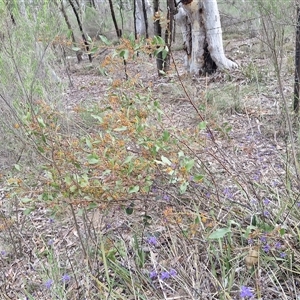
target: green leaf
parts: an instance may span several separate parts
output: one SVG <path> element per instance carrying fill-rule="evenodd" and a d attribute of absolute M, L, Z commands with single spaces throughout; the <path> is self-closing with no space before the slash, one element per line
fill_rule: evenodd
<path fill-rule="evenodd" d="M 258 223 L 258 219 L 256 215 L 253 215 L 251 219 L 251 225 L 253 226 L 257 226 Z"/>
<path fill-rule="evenodd" d="M 158 55 L 158 54 L 162 52 L 164 48 L 162 47 L 160 47 L 156 49 L 153 53 L 153 54 L 156 58 Z"/>
<path fill-rule="evenodd" d="M 163 38 L 157 35 L 158 36 L 154 36 L 153 39 L 153 43 L 155 44 L 164 46 L 165 44 L 165 42 Z"/>
<path fill-rule="evenodd" d="M 76 52 L 81 50 L 81 48 L 77 47 L 72 47 L 72 50 Z"/>
<path fill-rule="evenodd" d="M 165 141 L 165 142 L 169 140 L 170 136 L 170 133 L 168 131 L 164 131 L 163 134 L 163 141 Z"/>
<path fill-rule="evenodd" d="M 90 165 L 91 164 L 95 164 L 99 163 L 100 160 L 99 159 L 98 154 L 97 156 L 94 152 L 93 154 L 89 154 L 87 157 L 87 159 Z"/>
<path fill-rule="evenodd" d="M 92 40 L 90 36 L 88 34 L 87 36 L 87 40 L 90 44 L 92 41 Z"/>
<path fill-rule="evenodd" d="M 202 181 L 204 177 L 204 175 L 198 174 L 197 174 L 193 176 L 194 181 Z"/>
<path fill-rule="evenodd" d="M 126 214 L 131 215 L 133 213 L 134 207 L 134 203 L 131 203 L 125 210 Z"/>
<path fill-rule="evenodd" d="M 274 226 L 265 222 L 261 222 L 263 223 L 258 224 L 258 227 L 264 231 L 267 232 L 272 232 L 274 230 Z"/>
<path fill-rule="evenodd" d="M 209 235 L 208 239 L 220 239 L 222 238 L 227 234 L 231 232 L 231 229 L 229 228 L 221 228 L 214 231 L 214 232 Z"/>
<path fill-rule="evenodd" d="M 198 126 L 200 130 L 202 130 L 206 129 L 207 123 L 208 122 L 203 121 L 199 123 Z"/>
<path fill-rule="evenodd" d="M 107 45 L 111 45 L 112 44 L 105 36 L 101 35 L 99 35 L 99 37 L 104 44 Z"/>
<path fill-rule="evenodd" d="M 25 214 L 23 215 L 29 215 L 31 212 L 35 210 L 35 207 L 33 207 L 25 209 L 23 213 Z"/>
<path fill-rule="evenodd" d="M 32 201 L 32 199 L 30 198 L 25 197 L 21 199 L 21 202 L 24 203 L 28 203 Z"/>
<path fill-rule="evenodd" d="M 72 36 L 73 31 L 72 30 L 68 30 L 67 33 L 67 39 L 70 39 Z"/>
<path fill-rule="evenodd" d="M 71 185 L 72 184 L 72 180 L 70 176 L 68 175 L 66 175 L 64 179 L 64 180 L 66 184 Z"/>
<path fill-rule="evenodd" d="M 21 170 L 20 165 L 16 164 L 14 164 L 14 168 L 18 171 L 20 171 Z"/>
<path fill-rule="evenodd" d="M 46 143 L 46 137 L 43 133 L 41 137 L 43 142 Z"/>
<path fill-rule="evenodd" d="M 192 159 L 188 161 L 187 162 L 185 165 L 186 170 L 189 171 L 193 168 L 195 162 L 194 159 Z"/>
<path fill-rule="evenodd" d="M 95 46 L 96 47 L 94 47 L 87 53 L 89 54 L 93 54 L 98 53 L 96 52 L 100 49 L 99 48 Z"/>
<path fill-rule="evenodd" d="M 194 221 L 195 224 L 200 224 L 200 220 L 201 220 L 199 216 L 197 216 Z"/>
<path fill-rule="evenodd" d="M 97 115 L 91 114 L 91 118 L 92 117 L 97 120 L 101 123 L 103 123 L 103 121 L 102 117 L 101 117 Z"/>
<path fill-rule="evenodd" d="M 240 223 L 237 222 L 233 220 L 229 220 L 228 223 L 228 224 L 231 228 L 232 224 L 234 226 L 236 226 L 240 228 L 241 227 Z"/>
<path fill-rule="evenodd" d="M 98 70 L 99 74 L 103 76 L 107 76 L 108 74 L 105 68 L 100 68 L 102 67 L 98 66 Z"/>
<path fill-rule="evenodd" d="M 185 193 L 189 184 L 186 180 L 185 182 L 183 182 L 180 186 L 180 193 L 183 194 Z"/>
<path fill-rule="evenodd" d="M 92 149 L 93 148 L 92 144 L 90 140 L 86 138 L 86 144 L 89 149 Z"/>
<path fill-rule="evenodd" d="M 161 162 L 162 160 L 163 164 L 166 164 L 170 166 L 172 165 L 172 162 L 166 157 L 162 155 L 161 158 Z"/>
<path fill-rule="evenodd" d="M 226 133 L 228 133 L 232 130 L 232 126 L 227 126 L 225 129 Z"/>
<path fill-rule="evenodd" d="M 179 157 L 184 157 L 185 155 L 183 151 L 182 150 L 178 152 L 178 157 L 181 158 Z"/>
<path fill-rule="evenodd" d="M 139 191 L 140 187 L 137 185 L 135 186 L 133 186 L 129 188 L 129 193 L 135 193 Z"/>
<path fill-rule="evenodd" d="M 128 49 L 124 49 L 119 52 L 119 56 L 125 60 L 127 60 L 129 56 L 129 52 Z"/>
<path fill-rule="evenodd" d="M 165 60 L 169 52 L 166 46 L 162 51 L 162 56 L 163 60 Z"/>
<path fill-rule="evenodd" d="M 128 37 L 128 39 L 129 39 L 131 43 L 135 43 L 135 35 L 131 32 Z"/>
<path fill-rule="evenodd" d="M 98 207 L 97 203 L 93 202 L 91 202 L 88 206 L 88 210 L 92 210 Z"/>
<path fill-rule="evenodd" d="M 257 229 L 257 227 L 252 225 L 248 225 L 250 226 L 247 226 L 247 228 L 244 234 L 242 235 L 247 239 L 248 239 L 251 232 Z"/>
<path fill-rule="evenodd" d="M 284 236 L 286 232 L 287 231 L 283 228 L 280 228 L 279 232 L 281 236 Z"/>
<path fill-rule="evenodd" d="M 53 195 L 47 192 L 44 192 L 43 194 L 39 196 L 39 200 L 40 199 L 44 201 L 49 201 L 53 200 Z"/>
<path fill-rule="evenodd" d="M 132 161 L 130 160 L 132 160 L 134 156 L 128 155 L 130 156 L 127 156 L 123 163 L 123 164 L 127 164 L 128 163 Z"/>
<path fill-rule="evenodd" d="M 45 152 L 43 147 L 39 146 L 38 145 L 38 149 L 40 153 L 44 153 Z"/>
<path fill-rule="evenodd" d="M 157 36 L 153 36 L 152 41 L 153 46 L 154 45 L 158 43 L 157 40 Z"/>
<path fill-rule="evenodd" d="M 73 193 L 77 190 L 77 186 L 76 185 L 72 185 L 69 189 L 71 193 Z"/>
<path fill-rule="evenodd" d="M 87 174 L 83 174 L 81 178 L 80 179 L 79 184 L 81 188 L 87 187 L 89 184 L 89 182 Z"/>
<path fill-rule="evenodd" d="M 106 255 L 107 260 L 109 260 L 114 262 L 116 261 L 116 257 L 115 255 L 119 252 L 115 249 L 110 249 Z"/>
<path fill-rule="evenodd" d="M 42 117 L 38 117 L 37 120 L 40 126 L 40 127 L 45 128 L 46 126 L 46 124 L 44 122 Z"/>

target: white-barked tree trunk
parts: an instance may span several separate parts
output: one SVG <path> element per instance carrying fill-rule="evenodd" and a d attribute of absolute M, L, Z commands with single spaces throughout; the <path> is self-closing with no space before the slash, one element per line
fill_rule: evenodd
<path fill-rule="evenodd" d="M 204 74 L 214 72 L 217 68 L 222 69 L 232 69 L 237 67 L 237 64 L 226 57 L 224 51 L 222 37 L 222 32 L 219 11 L 218 12 L 217 0 L 182 0 L 179 5 L 178 12 L 175 18 L 180 26 L 183 34 L 184 43 L 187 54 L 185 65 L 190 72 L 194 74 Z"/>
<path fill-rule="evenodd" d="M 145 36 L 146 32 L 146 27 L 143 10 L 143 4 L 142 0 L 133 0 L 136 1 L 136 16 L 135 14 L 136 22 L 136 28 L 137 34 L 141 36 Z M 147 15 L 147 19 L 149 19 L 153 16 L 151 4 L 150 4 L 149 0 L 145 0 L 145 6 Z"/>

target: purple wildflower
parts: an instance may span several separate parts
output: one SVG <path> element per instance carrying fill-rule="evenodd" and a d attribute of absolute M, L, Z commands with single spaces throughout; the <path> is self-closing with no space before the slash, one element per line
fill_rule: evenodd
<path fill-rule="evenodd" d="M 61 279 L 64 283 L 67 283 L 71 278 L 68 274 L 64 274 Z"/>
<path fill-rule="evenodd" d="M 223 192 L 224 196 L 230 199 L 234 196 L 233 195 L 229 188 L 227 187 L 226 187 Z"/>
<path fill-rule="evenodd" d="M 250 298 L 254 296 L 249 287 L 243 286 L 241 286 L 240 295 L 241 298 Z"/>
<path fill-rule="evenodd" d="M 54 242 L 54 240 L 52 239 L 50 239 L 47 244 L 50 246 L 52 246 Z"/>
<path fill-rule="evenodd" d="M 211 132 L 207 132 L 206 134 L 207 138 L 210 138 L 210 140 L 213 136 Z"/>
<path fill-rule="evenodd" d="M 262 243 L 266 243 L 267 242 L 267 238 L 264 234 L 260 239 Z"/>
<path fill-rule="evenodd" d="M 177 271 L 174 269 L 170 269 L 169 274 L 172 278 L 173 277 L 177 275 Z"/>
<path fill-rule="evenodd" d="M 253 177 L 253 180 L 258 181 L 259 181 L 260 177 L 260 175 L 259 174 L 255 174 Z"/>
<path fill-rule="evenodd" d="M 270 215 L 269 211 L 265 210 L 264 210 L 263 214 L 265 217 L 269 217 Z"/>
<path fill-rule="evenodd" d="M 271 248 L 269 244 L 265 244 L 263 247 L 263 251 L 267 253 L 269 252 Z"/>
<path fill-rule="evenodd" d="M 162 272 L 160 276 L 161 280 L 165 280 L 170 278 L 170 273 L 168 272 Z"/>
<path fill-rule="evenodd" d="M 148 244 L 155 246 L 157 245 L 157 238 L 154 236 L 152 236 L 147 239 Z"/>
<path fill-rule="evenodd" d="M 256 205 L 257 204 L 257 200 L 255 199 L 251 199 L 251 204 Z"/>
<path fill-rule="evenodd" d="M 172 163 L 171 166 L 172 169 L 176 169 L 177 165 L 174 163 Z"/>
<path fill-rule="evenodd" d="M 270 202 L 271 201 L 267 198 L 266 197 L 263 201 L 264 206 L 265 205 L 268 205 Z"/>
<path fill-rule="evenodd" d="M 275 245 L 275 249 L 277 249 L 277 250 L 281 248 L 282 246 L 280 242 L 276 242 Z"/>
<path fill-rule="evenodd" d="M 52 286 L 54 282 L 52 279 L 48 279 L 44 284 L 47 289 L 50 289 Z"/>
<path fill-rule="evenodd" d="M 153 193 L 157 193 L 158 191 L 158 189 L 157 188 L 153 186 L 151 189 L 152 194 Z"/>
<path fill-rule="evenodd" d="M 3 250 L 0 252 L 1 256 L 6 256 L 7 255 L 6 251 Z"/>
<path fill-rule="evenodd" d="M 157 276 L 158 276 L 156 271 L 151 271 L 149 275 L 150 279 L 153 280 L 157 278 Z"/>
<path fill-rule="evenodd" d="M 49 218 L 49 223 L 52 224 L 54 223 L 54 219 L 53 218 Z"/>
<path fill-rule="evenodd" d="M 248 245 L 253 246 L 254 242 L 254 240 L 252 239 L 248 239 Z"/>
<path fill-rule="evenodd" d="M 167 201 L 171 200 L 170 199 L 169 195 L 165 194 L 164 193 L 163 200 Z"/>
<path fill-rule="evenodd" d="M 286 257 L 286 253 L 285 252 L 281 252 L 280 254 L 280 258 L 285 258 Z"/>

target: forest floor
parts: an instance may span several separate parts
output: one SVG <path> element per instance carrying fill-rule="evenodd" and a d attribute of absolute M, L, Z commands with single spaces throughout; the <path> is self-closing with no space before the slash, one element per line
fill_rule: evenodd
<path fill-rule="evenodd" d="M 165 128 L 171 128 L 179 134 L 195 131 L 204 119 L 211 132 L 204 131 L 197 133 L 201 146 L 196 144 L 194 132 L 188 147 L 209 169 L 218 184 L 218 191 L 210 198 L 207 188 L 191 189 L 184 197 L 174 193 L 174 188 L 157 184 L 157 191 L 153 189 L 147 200 L 136 205 L 133 214 L 127 214 L 122 205 L 129 206 L 131 202 L 113 205 L 109 211 L 102 212 L 100 208 L 89 215 L 89 223 L 95 232 L 90 233 L 83 218 L 78 216 L 78 225 L 83 235 L 96 234 L 99 239 L 93 241 L 100 250 L 113 257 L 122 248 L 127 254 L 120 254 L 124 270 L 111 267 L 116 273 L 128 272 L 119 276 L 111 275 L 112 282 L 108 283 L 107 267 L 103 257 L 88 262 L 82 253 L 76 226 L 71 215 L 58 215 L 56 219 L 51 216 L 48 207 L 40 206 L 27 217 L 19 215 L 11 224 L 3 219 L 7 215 L 4 192 L 1 201 L 1 259 L 0 292 L 2 299 L 64 299 L 242 299 L 239 293 L 241 285 L 234 280 L 222 281 L 224 260 L 217 255 L 213 259 L 217 265 L 214 271 L 207 266 L 214 264 L 206 253 L 207 244 L 203 239 L 203 232 L 197 237 L 197 231 L 213 232 L 218 226 L 225 228 L 231 220 L 246 230 L 255 214 L 261 219 L 270 218 L 273 225 L 277 221 L 275 212 L 281 203 L 274 195 L 284 190 L 287 176 L 293 177 L 293 159 L 290 155 L 291 145 L 287 138 L 288 134 L 285 115 L 276 75 L 267 51 L 263 49 L 262 42 L 257 38 L 230 41 L 225 52 L 240 65 L 239 69 L 227 72 L 219 72 L 207 77 L 197 77 L 187 74 L 183 68 L 183 51 L 173 52 L 176 69 L 173 64 L 167 75 L 161 77 L 157 75 L 155 58 L 142 55 L 126 64 L 129 80 L 135 81 L 134 88 L 137 94 L 146 96 L 151 92 L 151 98 L 158 101 L 163 114 L 162 121 Z M 79 106 L 101 102 L 104 95 L 109 94 L 113 86 L 121 86 L 125 81 L 125 68 L 120 62 L 108 67 L 107 75 L 103 74 L 102 62 L 105 56 L 99 56 L 91 64 L 85 60 L 80 64 L 70 63 L 70 84 L 63 97 L 63 107 L 71 113 Z M 233 277 L 243 279 L 256 295 L 253 299 L 299 299 L 300 289 L 299 268 L 293 273 L 281 268 L 270 267 L 254 270 L 248 279 L 245 260 L 249 252 L 249 245 L 240 243 L 240 247 L 232 245 L 230 263 L 234 266 Z M 183 219 L 196 215 L 194 203 L 199 197 L 201 204 L 198 208 L 202 218 L 202 229 L 197 227 L 190 237 L 190 241 L 182 235 L 186 227 L 178 228 L 178 222 L 170 222 L 166 226 L 167 212 Z M 288 46 L 282 61 L 281 77 L 285 96 L 292 107 L 293 73 Z M 275 227 L 266 234 L 273 246 L 278 240 L 296 261 L 300 259 L 297 239 L 280 237 Z M 177 275 L 167 283 L 156 277 L 151 281 L 134 283 L 134 276 L 141 278 L 151 272 L 154 264 L 156 273 L 165 270 L 176 270 Z M 64 298 L 50 291 L 45 284 L 49 278 L 55 282 L 61 281 L 54 268 L 62 268 L 71 278 L 64 278 Z M 155 236 L 156 240 L 138 248 L 147 253 L 142 268 L 134 267 L 136 258 L 132 253 L 140 253 L 134 246 L 137 235 L 139 240 Z M 141 225 L 141 218 L 150 216 L 151 222 L 147 228 Z M 274 261 L 275 245 L 269 256 L 260 254 L 263 259 Z M 130 286 L 135 284 L 135 293 L 143 291 L 144 298 L 132 293 Z M 99 270 L 91 275 L 87 272 L 88 264 L 92 264 L 92 270 Z M 257 229 L 257 236 L 253 235 L 253 239 L 260 239 L 264 232 Z M 248 199 L 245 194 L 254 195 L 257 187 L 256 199 Z M 230 245 L 225 241 L 222 249 L 225 253 Z M 108 284 L 114 285 L 114 292 L 107 289 Z M 17 240 L 19 244 L 11 245 L 11 239 Z M 287 226 L 295 226 L 294 220 L 291 220 Z M 144 231 L 142 237 L 136 234 Z M 92 248 L 91 241 L 86 246 Z M 286 174 L 288 165 L 290 174 Z"/>

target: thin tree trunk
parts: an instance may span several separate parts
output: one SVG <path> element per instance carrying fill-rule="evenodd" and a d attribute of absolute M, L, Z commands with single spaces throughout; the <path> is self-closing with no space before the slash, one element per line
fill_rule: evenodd
<path fill-rule="evenodd" d="M 149 37 L 148 28 L 148 20 L 146 7 L 145 0 L 142 0 L 142 4 L 143 14 L 145 26 L 145 35 L 147 39 Z"/>
<path fill-rule="evenodd" d="M 109 2 L 111 14 L 113 21 L 116 32 L 118 38 L 121 38 L 122 37 L 122 33 L 120 29 L 119 30 L 115 15 L 113 5 L 112 0 L 109 0 Z"/>
<path fill-rule="evenodd" d="M 61 13 L 62 13 L 67 26 L 69 31 L 71 32 L 71 37 L 73 45 L 76 45 L 76 41 L 74 33 L 70 22 L 66 13 L 65 8 L 63 2 L 63 0 L 60 0 L 60 4 L 61 4 L 59 8 L 60 8 Z M 76 51 L 76 55 L 78 63 L 82 61 L 82 53 L 79 49 L 79 51 Z"/>
<path fill-rule="evenodd" d="M 137 33 L 136 18 L 136 0 L 134 0 L 133 5 L 133 10 L 134 26 L 134 30 L 135 40 L 137 40 Z"/>
<path fill-rule="evenodd" d="M 90 7 L 92 7 L 96 9 L 95 1 L 93 0 L 89 0 L 88 2 Z"/>
<path fill-rule="evenodd" d="M 161 37 L 162 33 L 162 27 L 161 29 L 160 18 L 156 16 L 159 15 L 160 11 L 159 10 L 159 0 L 155 0 L 153 1 L 154 19 L 154 35 L 159 36 Z M 156 61 L 157 63 L 158 75 L 161 76 L 161 72 L 163 69 L 163 63 L 162 52 L 159 52 L 157 55 Z"/>
<path fill-rule="evenodd" d="M 170 68 L 170 54 L 172 42 L 172 37 L 174 22 L 175 5 L 174 0 L 167 0 L 167 11 L 168 9 L 167 16 L 167 26 L 165 32 L 165 42 L 168 48 L 168 54 L 164 62 L 164 72 L 168 71 Z"/>
<path fill-rule="evenodd" d="M 78 25 L 83 39 L 86 51 L 89 52 L 89 44 L 84 33 L 82 24 L 77 11 L 74 4 L 72 0 L 69 0 L 69 2 L 71 6 L 77 20 Z M 90 53 L 88 54 L 89 60 L 91 63 L 92 61 L 92 55 Z"/>
<path fill-rule="evenodd" d="M 119 13 L 121 18 L 121 29 L 123 33 L 124 30 L 124 23 L 123 10 L 124 6 L 123 8 L 123 3 L 124 2 L 120 1 L 119 9 Z"/>

